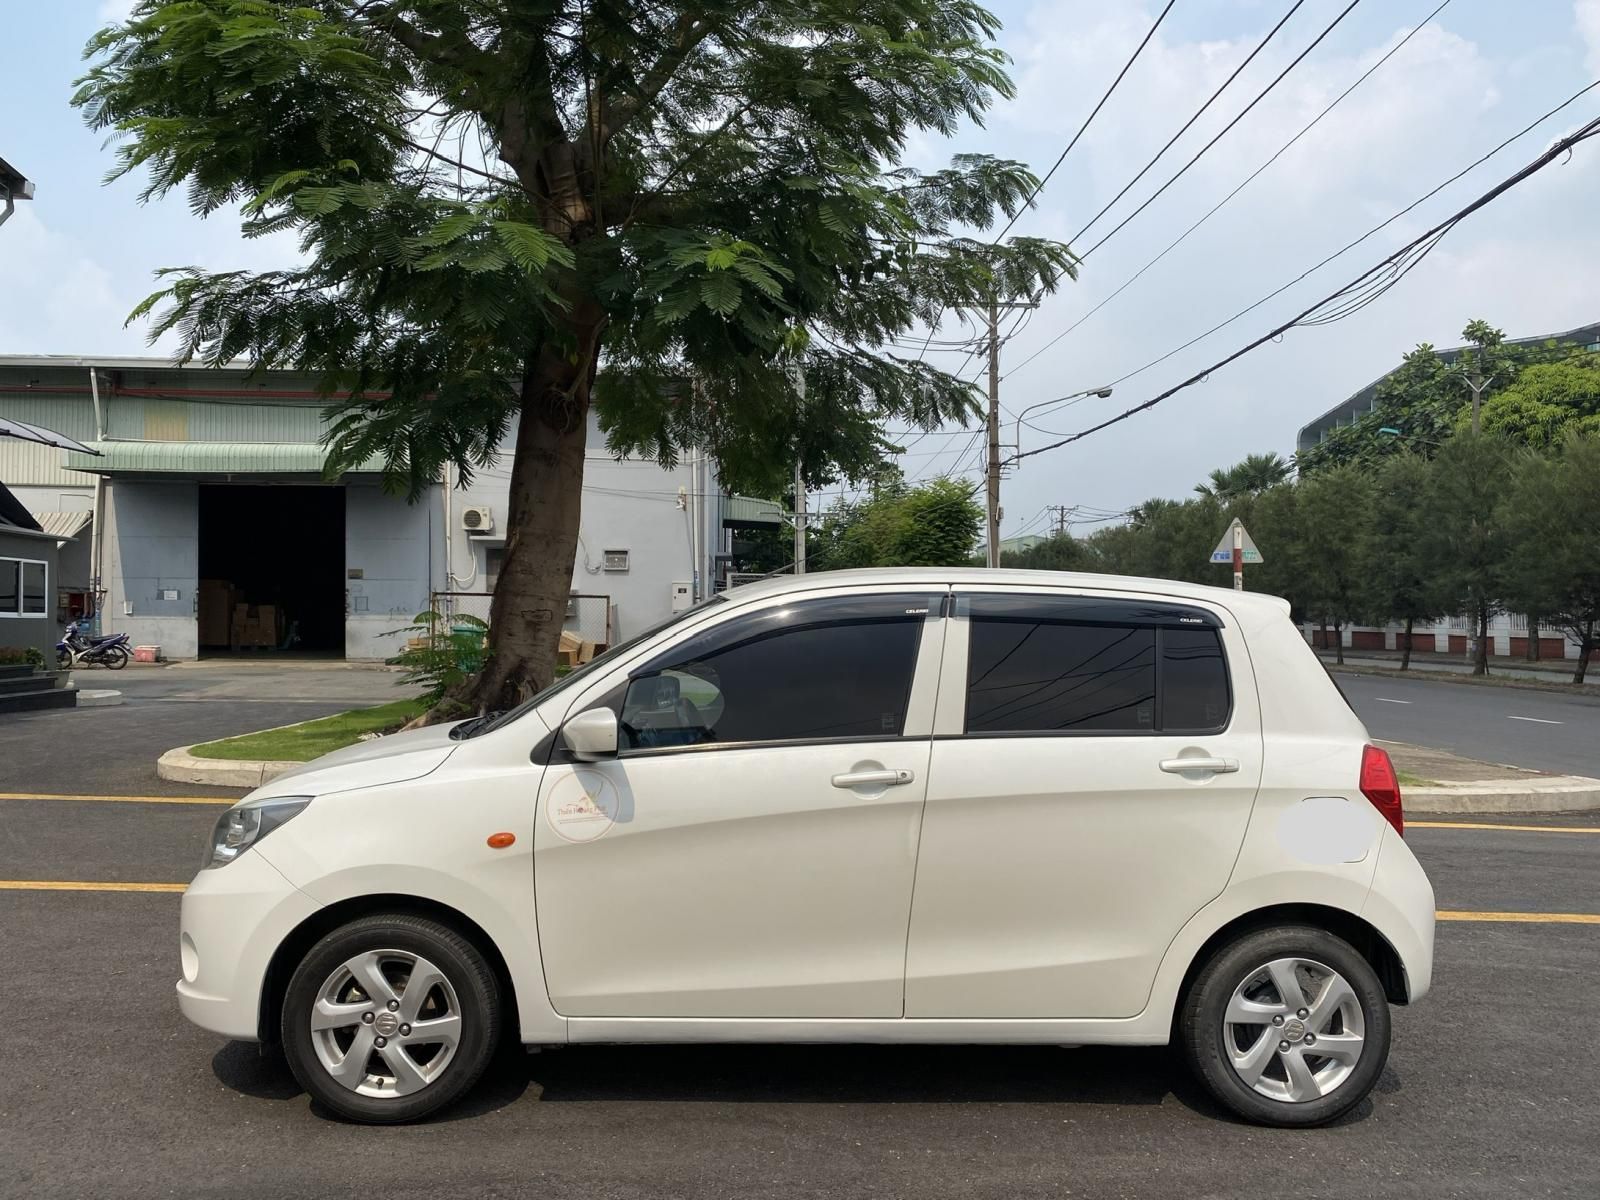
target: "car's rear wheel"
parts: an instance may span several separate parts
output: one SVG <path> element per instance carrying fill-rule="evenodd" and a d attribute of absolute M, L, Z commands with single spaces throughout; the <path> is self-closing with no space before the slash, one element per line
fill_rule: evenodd
<path fill-rule="evenodd" d="M 490 1059 L 498 1037 L 500 1002 L 496 976 L 476 947 L 449 927 L 425 918 L 399 914 L 364 917 L 328 934 L 306 953 L 287 985 L 282 1012 L 282 1039 L 286 1057 L 298 1081 L 314 1099 L 346 1118 L 367 1123 L 392 1123 L 416 1119 L 458 1098 L 477 1081 Z"/>
<path fill-rule="evenodd" d="M 1348 943 L 1323 929 L 1297 926 L 1255 931 L 1222 946 L 1200 970 L 1186 996 L 1179 1017 L 1179 1039 L 1190 1066 L 1207 1089 L 1228 1108 L 1251 1121 L 1278 1126 L 1313 1126 L 1334 1120 L 1358 1104 L 1373 1089 L 1386 1062 L 1390 1040 L 1390 1015 L 1384 989 L 1370 963 Z"/>

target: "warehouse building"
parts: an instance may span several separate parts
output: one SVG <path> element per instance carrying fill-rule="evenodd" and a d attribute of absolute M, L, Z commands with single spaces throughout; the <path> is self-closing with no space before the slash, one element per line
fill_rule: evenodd
<path fill-rule="evenodd" d="M 333 481 L 324 477 L 324 405 L 309 374 L 174 366 L 160 358 L 0 357 L 0 415 L 42 426 L 92 446 L 98 456 L 0 440 L 0 479 L 62 548 L 54 586 L 58 621 L 86 615 L 105 632 L 127 632 L 136 645 L 158 645 L 169 659 L 233 653 L 296 653 L 381 661 L 404 645 L 403 627 L 428 608 L 485 616 L 503 548 L 512 430 L 504 459 L 479 472 L 465 489 L 438 482 L 413 504 L 382 489 L 380 460 L 371 460 Z M 783 518 L 776 504 L 721 494 L 707 462 L 691 455 L 670 470 L 652 461 L 614 458 L 592 424 L 585 467 L 583 515 L 566 625 L 589 641 L 614 643 L 709 592 L 728 571 L 731 530 L 777 526 Z"/>

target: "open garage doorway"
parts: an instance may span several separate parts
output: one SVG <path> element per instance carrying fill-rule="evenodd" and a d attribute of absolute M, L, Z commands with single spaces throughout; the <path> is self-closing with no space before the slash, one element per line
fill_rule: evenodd
<path fill-rule="evenodd" d="M 338 485 L 202 485 L 198 496 L 198 630 L 201 655 L 292 655 L 343 658 L 345 643 L 345 491 Z"/>

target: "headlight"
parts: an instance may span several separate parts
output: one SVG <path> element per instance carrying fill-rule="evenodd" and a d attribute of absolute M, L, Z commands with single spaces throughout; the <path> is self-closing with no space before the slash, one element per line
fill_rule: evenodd
<path fill-rule="evenodd" d="M 202 869 L 221 867 L 234 860 L 248 848 L 300 813 L 313 799 L 308 796 L 289 796 L 247 801 L 230 809 L 220 817 L 214 828 L 208 853 Z"/>

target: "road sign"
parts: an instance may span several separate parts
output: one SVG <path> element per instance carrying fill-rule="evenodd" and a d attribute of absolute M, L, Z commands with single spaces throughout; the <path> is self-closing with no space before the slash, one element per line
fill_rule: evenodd
<path fill-rule="evenodd" d="M 1210 556 L 1210 563 L 1231 563 L 1233 559 L 1234 537 L 1234 527 L 1239 529 L 1242 541 L 1242 561 L 1246 564 L 1259 564 L 1265 561 L 1239 519 L 1235 518 Z"/>

